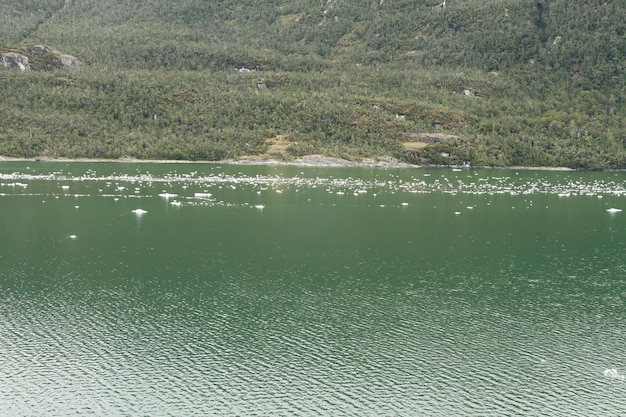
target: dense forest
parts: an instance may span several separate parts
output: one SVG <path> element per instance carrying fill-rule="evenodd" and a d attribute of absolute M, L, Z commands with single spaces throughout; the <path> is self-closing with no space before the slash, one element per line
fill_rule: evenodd
<path fill-rule="evenodd" d="M 317 153 L 354 160 L 389 156 L 417 164 L 512 166 L 560 166 L 589 169 L 626 169 L 626 43 L 623 0 L 589 0 L 347 0 L 0 0 L 0 54 L 27 57 L 31 68 L 0 67 L 0 155 L 20 157 L 65 157 L 217 160 L 247 156 L 287 159 Z M 82 66 L 65 66 L 55 57 L 62 53 L 78 58 Z"/>

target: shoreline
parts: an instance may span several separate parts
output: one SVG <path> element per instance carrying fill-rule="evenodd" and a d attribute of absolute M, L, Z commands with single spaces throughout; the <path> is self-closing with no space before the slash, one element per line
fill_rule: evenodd
<path fill-rule="evenodd" d="M 391 157 L 369 158 L 364 158 L 360 161 L 356 162 L 340 158 L 317 155 L 309 155 L 297 158 L 290 161 L 282 161 L 274 159 L 264 159 L 248 156 L 237 159 L 229 159 L 217 161 L 165 160 L 127 158 L 112 159 L 100 158 L 91 158 L 39 157 L 25 158 L 11 157 L 0 155 L 0 162 L 28 162 L 107 163 L 141 163 L 188 164 L 220 164 L 254 166 L 284 166 L 307 167 L 318 167 L 377 168 L 410 168 L 414 169 L 425 168 L 476 169 L 544 170 L 549 171 L 587 171 L 563 167 L 541 167 L 519 166 L 503 167 L 483 166 L 447 165 L 420 165 L 405 163 Z"/>

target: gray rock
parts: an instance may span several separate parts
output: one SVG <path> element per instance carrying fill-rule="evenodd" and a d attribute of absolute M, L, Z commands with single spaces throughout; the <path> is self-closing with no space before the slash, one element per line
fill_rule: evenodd
<path fill-rule="evenodd" d="M 0 64 L 8 68 L 18 68 L 24 71 L 38 71 L 62 67 L 81 67 L 84 65 L 74 56 L 62 53 L 46 45 L 37 45 L 29 47 L 24 47 L 0 53 Z"/>
<path fill-rule="evenodd" d="M 0 54 L 0 64 L 8 68 L 18 68 L 23 71 L 32 71 L 29 61 L 28 57 L 19 53 L 13 52 L 8 52 Z"/>

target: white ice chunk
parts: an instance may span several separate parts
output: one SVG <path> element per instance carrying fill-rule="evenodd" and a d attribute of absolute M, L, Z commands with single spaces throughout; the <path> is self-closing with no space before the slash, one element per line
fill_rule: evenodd
<path fill-rule="evenodd" d="M 604 372 L 604 376 L 607 377 L 622 380 L 626 379 L 626 375 L 620 374 L 618 370 L 614 368 L 610 368 L 612 369 L 605 369 Z"/>

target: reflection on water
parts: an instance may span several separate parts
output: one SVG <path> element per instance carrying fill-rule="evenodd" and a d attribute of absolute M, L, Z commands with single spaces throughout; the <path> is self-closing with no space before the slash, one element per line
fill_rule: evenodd
<path fill-rule="evenodd" d="M 514 416 L 523 415 L 592 416 L 621 415 L 626 411 L 624 330 L 626 283 L 623 213 L 606 210 L 624 208 L 623 174 L 500 170 L 397 170 L 147 164 L 82 164 L 0 163 L 0 336 L 0 415 L 343 415 Z"/>

